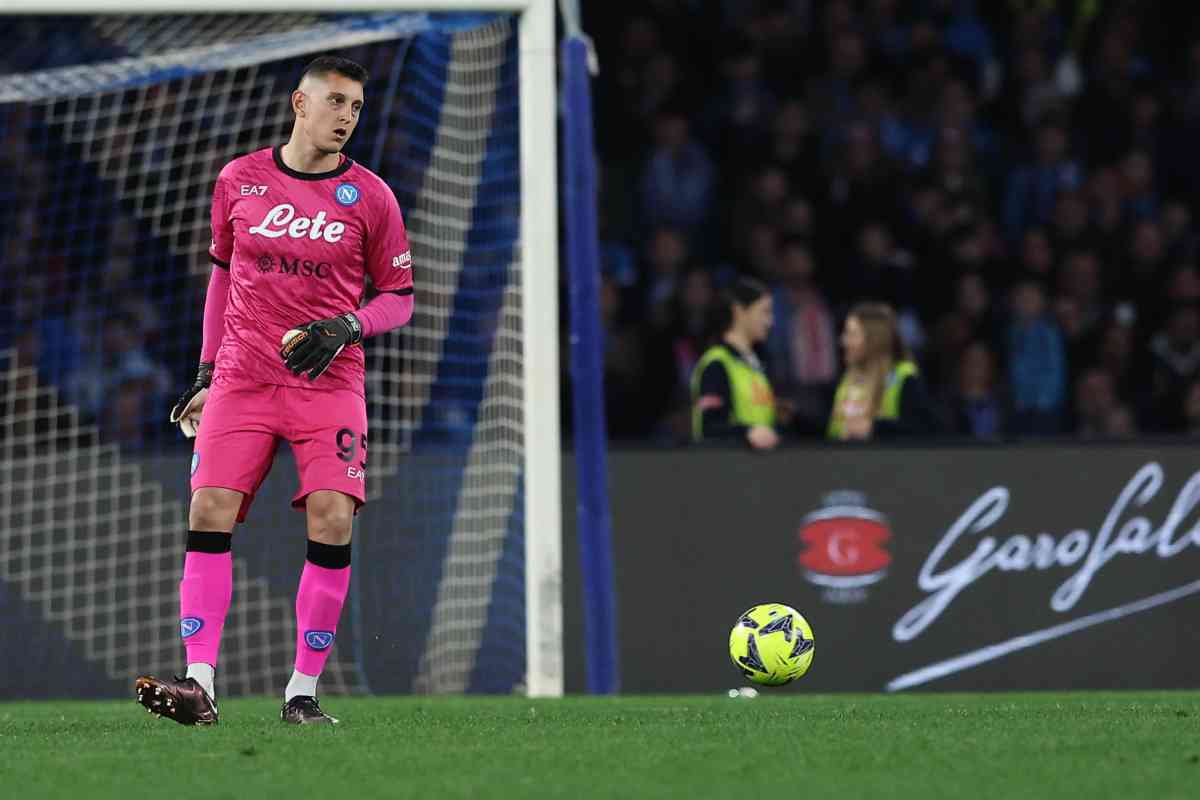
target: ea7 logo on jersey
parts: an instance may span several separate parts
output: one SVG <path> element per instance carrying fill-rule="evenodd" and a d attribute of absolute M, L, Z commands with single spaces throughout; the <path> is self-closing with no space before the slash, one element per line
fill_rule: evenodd
<path fill-rule="evenodd" d="M 405 252 L 393 258 L 392 265 L 393 268 L 407 269 L 411 268 L 412 260 L 411 251 L 405 251 Z"/>
<path fill-rule="evenodd" d="M 240 194 L 243 196 L 263 196 L 267 193 L 268 186 L 264 185 L 246 185 L 244 184 L 240 186 Z"/>
<path fill-rule="evenodd" d="M 277 205 L 270 209 L 259 224 L 249 228 L 249 233 L 275 239 L 286 235 L 292 238 L 299 239 L 307 238 L 314 241 L 322 239 L 330 244 L 340 241 L 345 230 L 345 224 L 338 221 L 327 222 L 325 211 L 319 211 L 315 217 L 298 216 L 292 204 L 284 203 Z"/>

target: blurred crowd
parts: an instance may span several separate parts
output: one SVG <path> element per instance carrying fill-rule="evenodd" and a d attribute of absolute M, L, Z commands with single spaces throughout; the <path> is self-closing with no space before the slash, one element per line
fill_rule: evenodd
<path fill-rule="evenodd" d="M 64 428 L 93 425 L 100 438 L 130 447 L 149 447 L 178 437 L 165 423 L 166 407 L 195 363 L 203 289 L 189 283 L 186 263 L 172 254 L 155 231 L 119 200 L 119 190 L 102 173 L 104 168 L 69 140 L 61 123 L 50 124 L 45 108 L 29 103 L 0 104 L 0 246 L 0 350 L 13 349 L 18 367 L 36 367 L 36 378 L 27 375 L 18 381 L 16 402 L 35 395 L 37 387 L 51 388 L 72 412 L 59 420 L 46 408 L 38 409 L 39 425 Z M 5 19 L 6 46 L 0 54 L 0 74 L 46 69 L 110 59 L 123 53 L 99 34 L 87 16 L 54 18 L 22 17 Z"/>
<path fill-rule="evenodd" d="M 1200 126 L 1200 18 L 1182 5 L 1091 0 L 909 0 L 642 0 L 597 8 L 585 24 L 595 38 L 601 71 L 595 85 L 601 181 L 601 243 L 608 421 L 613 438 L 678 442 L 688 437 L 688 378 L 703 348 L 716 291 L 744 274 L 768 283 L 774 295 L 775 323 L 760 355 L 778 395 L 798 411 L 792 435 L 820 436 L 843 363 L 838 337 L 847 309 L 860 300 L 884 301 L 897 310 L 904 341 L 916 356 L 945 434 L 988 439 L 1029 436 L 1123 437 L 1200 431 L 1200 161 L 1188 149 Z"/>
<path fill-rule="evenodd" d="M 689 439 L 689 378 L 708 342 L 716 297 L 740 275 L 766 282 L 774 298 L 774 323 L 759 355 L 776 394 L 792 412 L 788 436 L 818 438 L 826 427 L 835 386 L 845 367 L 840 338 L 846 311 L 861 300 L 884 301 L 897 310 L 904 342 L 914 354 L 945 435 L 990 439 L 1029 436 L 1119 437 L 1200 432 L 1200 163 L 1188 146 L 1200 133 L 1200 18 L 1188 4 L 1118 0 L 613 0 L 584 4 L 584 26 L 595 39 L 601 70 L 594 84 L 601 177 L 602 294 L 608 422 L 614 439 L 678 444 Z M 10 347 L 108 437 L 137 447 L 173 434 L 160 420 L 165 405 L 195 368 L 203 290 L 165 242 L 116 199 L 121 194 L 60 130 L 47 128 L 25 103 L 0 108 L 0 274 L 0 347 Z M 12 26 L 0 72 L 104 58 L 113 46 L 81 21 L 51 27 L 24 19 Z"/>

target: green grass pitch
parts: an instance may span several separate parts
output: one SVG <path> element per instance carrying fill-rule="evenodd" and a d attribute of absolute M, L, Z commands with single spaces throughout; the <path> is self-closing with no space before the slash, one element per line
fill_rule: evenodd
<path fill-rule="evenodd" d="M 1200 785 L 1200 692 L 987 694 L 813 695 L 791 689 L 736 701 L 720 695 L 529 700 L 518 698 L 327 698 L 323 704 L 343 722 L 335 728 L 288 728 L 279 723 L 277 699 L 229 700 L 221 704 L 222 723 L 212 729 L 189 729 L 148 715 L 132 701 L 0 703 L 0 793 L 7 797 L 81 800 L 219 798 L 570 798 L 967 798 L 1121 798 L 1196 798 Z"/>

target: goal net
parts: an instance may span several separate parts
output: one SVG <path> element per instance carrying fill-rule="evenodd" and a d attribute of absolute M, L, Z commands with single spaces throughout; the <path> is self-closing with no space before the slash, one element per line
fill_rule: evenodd
<path fill-rule="evenodd" d="M 200 343 L 212 184 L 222 165 L 241 154 L 286 141 L 293 123 L 288 98 L 303 65 L 320 53 L 338 53 L 364 64 L 370 73 L 363 116 L 346 153 L 383 177 L 398 195 L 412 242 L 417 303 L 410 325 L 367 341 L 368 503 L 356 520 L 352 586 L 322 692 L 560 692 L 557 491 L 531 496 L 532 487 L 557 483 L 529 473 L 529 464 L 557 465 L 556 375 L 530 373 L 529 340 L 558 337 L 556 308 L 533 314 L 529 286 L 557 280 L 552 236 L 530 237 L 529 179 L 522 153 L 521 14 L 373 13 L 0 17 L 11 32 L 0 58 L 0 531 L 0 607 L 11 607 L 0 636 L 42 643 L 34 662 L 47 694 L 90 674 L 84 694 L 124 693 L 135 673 L 181 668 L 177 594 L 185 541 L 190 445 L 166 420 L 168 407 L 193 376 Z M 294 651 L 294 595 L 304 554 L 304 517 L 288 506 L 298 478 L 284 444 L 268 479 L 234 538 L 235 586 L 217 677 L 222 695 L 277 693 L 290 673 Z M 0 681 L 0 696 L 37 696 L 31 679 Z M 29 656 L 10 649 L 0 660 L 0 674 L 17 669 Z M 553 117 L 549 118 L 548 152 L 553 170 Z M 549 524 L 531 525 L 529 509 Z"/>

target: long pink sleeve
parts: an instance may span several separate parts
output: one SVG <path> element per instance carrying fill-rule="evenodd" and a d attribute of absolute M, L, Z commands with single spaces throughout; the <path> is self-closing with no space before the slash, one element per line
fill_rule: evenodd
<path fill-rule="evenodd" d="M 225 316 L 231 279 L 229 269 L 214 265 L 207 290 L 203 320 L 203 335 L 200 362 L 213 364 L 224 332 Z"/>
<path fill-rule="evenodd" d="M 406 324 L 412 317 L 414 306 L 414 298 L 410 289 L 408 294 L 383 293 L 374 298 L 365 306 L 353 312 L 362 325 L 364 338 L 383 333 Z"/>

